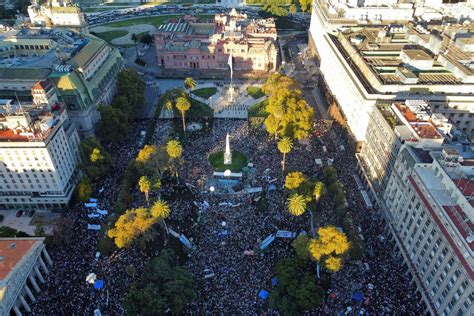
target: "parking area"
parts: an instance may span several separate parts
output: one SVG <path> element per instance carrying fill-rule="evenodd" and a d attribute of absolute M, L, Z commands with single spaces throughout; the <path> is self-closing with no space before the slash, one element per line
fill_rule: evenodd
<path fill-rule="evenodd" d="M 30 235 L 34 235 L 37 223 L 41 223 L 47 235 L 52 234 L 53 230 L 53 225 L 56 219 L 60 217 L 60 214 L 56 213 L 44 212 L 38 212 L 26 211 L 20 212 L 16 210 L 0 210 L 0 214 L 4 217 L 3 221 L 0 224 L 0 226 L 7 226 L 26 233 Z"/>

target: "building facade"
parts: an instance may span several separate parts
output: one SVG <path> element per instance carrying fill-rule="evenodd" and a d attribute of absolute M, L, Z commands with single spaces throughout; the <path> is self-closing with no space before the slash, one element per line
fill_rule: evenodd
<path fill-rule="evenodd" d="M 309 33 L 309 46 L 314 54 L 319 59 L 322 81 L 329 89 L 346 119 L 347 123 L 360 147 L 364 141 L 372 109 L 379 101 L 403 101 L 407 99 L 427 100 L 432 107 L 433 112 L 442 113 L 470 137 L 474 136 L 474 94 L 474 71 L 468 62 L 474 59 L 474 53 L 470 46 L 463 46 L 461 42 L 469 42 L 473 37 L 469 31 L 471 24 L 442 27 L 434 25 L 426 27 L 409 22 L 405 19 L 393 20 L 389 17 L 381 19 L 381 24 L 375 25 L 354 19 L 342 18 L 330 9 L 328 1 L 318 0 L 313 2 L 312 18 Z"/>
<path fill-rule="evenodd" d="M 400 253 L 407 270 L 424 298 L 429 313 L 437 315 L 472 315 L 474 311 L 474 290 L 473 286 L 474 268 L 473 197 L 474 182 L 468 178 L 457 178 L 468 175 L 472 177 L 472 165 L 459 162 L 459 152 L 448 148 L 438 151 L 421 153 L 415 148 L 404 144 L 396 161 L 384 195 L 387 207 L 392 219 L 389 224 Z"/>
<path fill-rule="evenodd" d="M 50 27 L 64 27 L 75 28 L 86 31 L 87 29 L 87 23 L 84 15 L 79 7 L 75 5 L 70 1 L 50 1 L 40 5 L 37 1 L 32 1 L 32 3 L 27 9 L 30 20 L 31 26 Z"/>
<path fill-rule="evenodd" d="M 160 26 L 154 36 L 157 59 L 157 64 L 167 69 L 227 70 L 231 62 L 234 71 L 274 71 L 277 67 L 278 49 L 276 41 L 277 35 L 274 19 L 265 19 L 249 20 L 245 14 L 238 14 L 234 8 L 229 14 L 217 14 L 212 22 L 202 22 L 192 17 L 186 17 Z"/>
<path fill-rule="evenodd" d="M 40 293 L 41 289 L 40 285 L 46 283 L 44 275 L 49 274 L 49 268 L 52 264 L 51 258 L 46 250 L 44 243 L 44 238 L 0 238 L 0 291 L 1 295 L 0 310 L 0 315 L 14 315 L 19 316 L 31 313 L 30 303 L 36 302 L 35 293 Z"/>
<path fill-rule="evenodd" d="M 109 46 L 102 40 L 91 35 L 80 34 L 70 30 L 48 29 L 40 30 L 26 29 L 21 31 L 15 30 L 0 39 L 0 98 L 7 99 L 18 99 L 24 102 L 31 102 L 33 98 L 31 91 L 33 86 L 40 81 L 50 82 L 55 90 L 58 100 L 67 106 L 68 113 L 81 135 L 87 136 L 93 134 L 95 124 L 101 119 L 97 110 L 99 103 L 109 104 L 116 92 L 116 77 L 125 64 L 118 50 Z"/>
<path fill-rule="evenodd" d="M 57 102 L 50 105 L 46 103 L 34 104 L 21 104 L 15 103 L 11 100 L 2 100 L 3 108 L 0 113 L 0 209 L 37 209 L 60 210 L 68 204 L 74 190 L 78 178 L 76 168 L 79 162 L 79 137 L 74 125 L 69 118 L 65 106 Z M 34 92 L 37 101 L 43 102 L 43 98 L 36 96 L 40 93 Z M 34 89 L 41 92 L 39 83 Z M 47 89 L 52 89 L 43 84 Z M 53 93 L 52 98 L 57 98 Z"/>

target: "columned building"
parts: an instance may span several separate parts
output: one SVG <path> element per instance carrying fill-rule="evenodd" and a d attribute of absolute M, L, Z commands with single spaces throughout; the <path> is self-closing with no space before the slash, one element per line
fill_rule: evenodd
<path fill-rule="evenodd" d="M 0 315 L 12 315 L 20 316 L 31 312 L 30 304 L 36 303 L 36 294 L 41 292 L 41 285 L 46 282 L 45 277 L 49 272 L 49 268 L 52 264 L 51 258 L 46 250 L 44 243 L 44 238 L 0 238 Z"/>

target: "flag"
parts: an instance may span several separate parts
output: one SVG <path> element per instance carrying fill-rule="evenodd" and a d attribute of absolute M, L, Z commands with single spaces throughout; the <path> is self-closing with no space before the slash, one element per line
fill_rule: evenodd
<path fill-rule="evenodd" d="M 231 73 L 231 79 L 233 76 L 233 63 L 232 54 L 230 54 L 229 57 L 228 62 L 227 64 L 229 65 Z"/>

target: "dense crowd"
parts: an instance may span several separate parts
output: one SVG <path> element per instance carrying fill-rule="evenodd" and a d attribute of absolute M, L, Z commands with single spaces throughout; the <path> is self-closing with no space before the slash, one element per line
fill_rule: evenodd
<path fill-rule="evenodd" d="M 197 297 L 190 305 L 186 313 L 195 315 L 228 313 L 250 315 L 268 312 L 268 303 L 258 298 L 258 293 L 262 288 L 271 291 L 275 264 L 279 259 L 294 255 L 290 239 L 277 239 L 263 252 L 258 251 L 259 244 L 269 235 L 281 230 L 303 233 L 311 230 L 309 212 L 298 218 L 288 214 L 282 189 L 284 181 L 281 169 L 281 156 L 274 139 L 269 139 L 262 129 L 250 129 L 246 120 L 215 120 L 209 131 L 189 138 L 184 147 L 183 162 L 179 167 L 180 181 L 163 186 L 161 194 L 164 198 L 173 197 L 169 199 L 172 212 L 168 222 L 172 230 L 187 235 L 194 247 L 184 265 L 194 275 Z M 343 185 L 353 219 L 371 250 L 371 255 L 366 256 L 362 261 L 349 259 L 341 271 L 333 275 L 331 287 L 324 305 L 319 312 L 333 314 L 346 311 L 349 306 L 354 311 L 364 310 L 370 313 L 405 315 L 421 314 L 418 298 L 414 295 L 398 259 L 393 254 L 394 246 L 386 235 L 382 219 L 366 207 L 354 179 L 355 167 L 354 154 L 341 129 L 319 120 L 315 125 L 316 134 L 306 141 L 296 143 L 287 160 L 287 171 L 301 171 L 312 178 L 321 176 L 322 166 L 315 162 L 317 157 L 325 164 L 331 163 L 336 167 L 339 179 Z M 67 315 L 92 314 L 96 308 L 109 315 L 123 314 L 122 301 L 130 286 L 139 277 L 144 265 L 160 251 L 145 251 L 136 245 L 115 252 L 110 256 L 95 257 L 101 232 L 86 230 L 87 224 L 92 222 L 83 206 L 78 204 L 66 216 L 70 221 L 70 240 L 65 244 L 49 250 L 54 263 L 44 288 L 33 308 L 35 315 Z M 242 180 L 246 186 L 262 188 L 263 194 L 230 193 L 219 188 L 212 194 L 206 184 L 212 183 L 212 169 L 207 160 L 208 155 L 225 147 L 225 137 L 228 132 L 231 137 L 231 148 L 242 152 L 254 166 Z M 135 142 L 146 122 L 136 124 L 126 144 L 108 147 L 113 159 L 113 171 L 100 182 L 101 193 L 96 194 L 101 208 L 111 211 L 119 191 L 121 176 L 130 160 L 135 157 L 142 144 Z M 316 218 L 317 226 L 334 224 L 335 218 L 330 199 L 322 199 Z M 165 144 L 173 124 L 159 122 L 151 141 L 159 145 Z M 106 282 L 103 290 L 94 290 L 86 281 L 86 277 L 91 271 Z M 135 189 L 133 207 L 142 206 L 144 202 L 142 194 Z M 359 303 L 352 299 L 354 291 L 362 293 L 365 300 Z M 258 208 L 256 201 L 260 198 L 265 199 L 265 209 Z M 137 273 L 126 273 L 128 266 L 133 266 Z M 277 190 L 269 191 L 270 184 L 274 184 Z M 105 224 L 100 218 L 96 223 Z"/>

